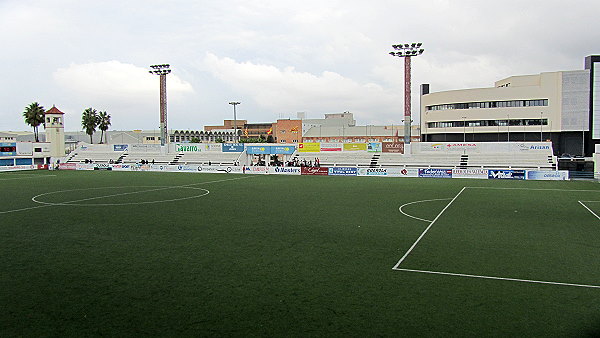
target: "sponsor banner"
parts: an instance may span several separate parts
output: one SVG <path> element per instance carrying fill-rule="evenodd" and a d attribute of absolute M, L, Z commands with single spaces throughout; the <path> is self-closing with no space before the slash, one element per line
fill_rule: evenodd
<path fill-rule="evenodd" d="M 222 144 L 220 143 L 204 143 L 202 144 L 198 144 L 198 145 L 200 149 L 201 147 L 202 151 L 216 152 L 221 152 L 222 150 Z"/>
<path fill-rule="evenodd" d="M 367 144 L 367 151 L 370 152 L 382 152 L 382 143 L 378 142 L 371 142 Z"/>
<path fill-rule="evenodd" d="M 88 164 L 82 163 L 77 163 L 76 166 L 76 170 L 94 170 L 94 164 L 86 163 Z"/>
<path fill-rule="evenodd" d="M 246 167 L 245 173 L 254 174 L 268 174 L 269 172 L 269 167 L 261 166 L 248 166 L 250 167 Z"/>
<path fill-rule="evenodd" d="M 247 146 L 246 150 L 247 152 L 247 154 L 270 154 L 271 152 L 271 147 L 269 146 Z"/>
<path fill-rule="evenodd" d="M 553 151 L 551 142 L 482 142 L 478 143 L 472 142 L 441 142 L 437 143 L 433 142 L 420 142 L 418 147 L 412 148 L 418 152 L 453 152 L 476 153 L 494 153 L 527 152 L 546 153 L 551 155 Z"/>
<path fill-rule="evenodd" d="M 93 166 L 93 170 L 112 170 L 112 166 L 110 164 L 106 163 L 94 163 Z"/>
<path fill-rule="evenodd" d="M 320 143 L 299 143 L 298 150 L 300 152 L 320 152 Z"/>
<path fill-rule="evenodd" d="M 341 143 L 321 143 L 320 146 L 320 151 L 324 152 L 325 151 L 342 151 L 343 147 L 343 144 Z"/>
<path fill-rule="evenodd" d="M 343 150 L 346 151 L 366 151 L 367 149 L 367 144 L 365 143 L 347 143 L 343 144 Z"/>
<path fill-rule="evenodd" d="M 452 178 L 462 178 L 483 179 L 487 179 L 488 177 L 488 170 L 486 169 L 453 169 L 452 172 Z"/>
<path fill-rule="evenodd" d="M 426 177 L 445 178 L 451 178 L 452 176 L 452 169 L 442 169 L 432 168 L 429 168 L 425 169 L 419 169 L 419 177 Z"/>
<path fill-rule="evenodd" d="M 301 168 L 299 167 L 268 167 L 268 173 L 271 174 L 294 175 L 301 175 Z"/>
<path fill-rule="evenodd" d="M 569 172 L 567 171 L 532 171 L 528 170 L 526 173 L 526 179 L 529 180 L 569 180 Z"/>
<path fill-rule="evenodd" d="M 175 146 L 175 151 L 178 152 L 199 152 L 203 151 L 203 145 L 195 144 L 191 144 L 189 143 L 185 144 L 177 143 Z"/>
<path fill-rule="evenodd" d="M 387 177 L 419 177 L 419 169 L 415 168 L 387 168 Z"/>
<path fill-rule="evenodd" d="M 328 174 L 329 171 L 327 167 L 302 167 L 301 170 L 301 175 L 328 175 Z"/>
<path fill-rule="evenodd" d="M 382 152 L 391 153 L 399 153 L 403 154 L 404 152 L 404 143 L 400 142 L 383 142 L 382 145 Z"/>
<path fill-rule="evenodd" d="M 129 148 L 130 152 L 160 152 L 161 147 L 160 144 L 131 144 Z"/>
<path fill-rule="evenodd" d="M 525 179 L 525 171 L 523 170 L 489 170 L 488 174 L 488 178 L 491 179 L 516 179 L 521 180 Z"/>
<path fill-rule="evenodd" d="M 202 170 L 202 166 L 198 165 L 177 165 L 175 169 L 175 170 L 179 171 L 190 172 L 201 172 Z"/>
<path fill-rule="evenodd" d="M 76 170 L 76 163 L 60 163 L 58 167 L 61 170 Z"/>
<path fill-rule="evenodd" d="M 357 172 L 358 177 L 359 176 L 387 176 L 388 174 L 388 168 L 359 168 Z"/>
<path fill-rule="evenodd" d="M 112 164 L 112 170 L 117 171 L 130 171 L 131 169 L 129 164 Z"/>
<path fill-rule="evenodd" d="M 534 143 L 530 142 L 527 142 L 523 143 L 518 143 L 515 145 L 513 145 L 518 151 L 523 152 L 523 151 L 530 152 L 547 152 L 551 153 L 552 151 L 552 146 L 551 142 L 540 142 Z"/>
<path fill-rule="evenodd" d="M 113 151 L 118 152 L 127 151 L 128 149 L 128 145 L 126 144 L 117 144 L 113 145 Z"/>
<path fill-rule="evenodd" d="M 33 153 L 33 143 L 29 142 L 17 142 L 16 147 L 17 156 L 18 155 L 23 156 L 32 155 Z"/>
<path fill-rule="evenodd" d="M 295 151 L 295 146 L 271 146 L 271 154 L 283 154 L 290 155 L 294 153 Z"/>
<path fill-rule="evenodd" d="M 36 165 L 13 165 L 11 166 L 0 166 L 0 171 L 14 171 L 29 170 L 33 170 L 38 168 L 38 166 Z"/>
<path fill-rule="evenodd" d="M 222 146 L 222 152 L 230 153 L 231 152 L 243 152 L 244 150 L 244 144 L 242 143 L 223 143 Z"/>
<path fill-rule="evenodd" d="M 328 175 L 333 176 L 357 176 L 357 171 L 358 171 L 356 167 L 330 167 L 328 171 Z"/>

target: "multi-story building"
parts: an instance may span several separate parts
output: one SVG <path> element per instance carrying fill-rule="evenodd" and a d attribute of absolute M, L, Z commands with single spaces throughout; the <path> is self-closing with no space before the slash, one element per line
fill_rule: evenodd
<path fill-rule="evenodd" d="M 600 61 L 600 56 L 587 56 L 584 70 L 549 72 L 532 75 L 514 76 L 497 81 L 494 87 L 445 91 L 441 92 L 429 92 L 429 85 L 421 85 L 421 128 L 423 141 L 481 142 L 524 141 L 552 141 L 557 154 L 588 155 L 593 152 L 593 144 L 600 141 L 600 104 L 595 104 L 600 85 L 600 66 L 597 71 L 594 66 Z"/>

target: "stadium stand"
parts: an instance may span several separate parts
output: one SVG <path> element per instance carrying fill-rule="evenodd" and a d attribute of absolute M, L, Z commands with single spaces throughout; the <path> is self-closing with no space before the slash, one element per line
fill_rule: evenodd
<path fill-rule="evenodd" d="M 83 163 L 87 160 L 99 163 L 109 163 L 111 160 L 116 163 L 123 154 L 119 152 L 104 152 L 88 151 L 83 152 L 76 152 L 68 157 L 66 163 Z"/>
<path fill-rule="evenodd" d="M 374 155 L 381 153 L 355 152 L 298 152 L 293 156 L 293 160 L 297 160 L 299 162 L 314 162 L 316 158 L 318 158 L 321 166 L 346 166 L 367 167 L 371 166 Z"/>
<path fill-rule="evenodd" d="M 491 169 L 495 168 L 500 169 L 504 168 L 513 169 L 522 169 L 557 170 L 557 160 L 555 156 L 542 153 L 477 153 L 475 154 L 468 154 L 465 166 L 471 168 L 486 168 Z"/>
<path fill-rule="evenodd" d="M 411 156 L 406 156 L 402 154 L 392 153 L 381 153 L 377 166 L 388 167 L 404 167 L 427 168 L 435 167 L 436 168 L 459 168 L 461 165 L 461 154 L 457 153 L 443 153 L 439 154 L 435 153 L 431 154 L 414 154 Z"/>

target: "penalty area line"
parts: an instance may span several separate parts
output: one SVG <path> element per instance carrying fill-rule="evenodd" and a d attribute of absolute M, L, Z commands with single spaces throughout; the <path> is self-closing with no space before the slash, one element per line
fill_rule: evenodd
<path fill-rule="evenodd" d="M 539 284 L 555 285 L 564 286 L 578 287 L 589 288 L 593 288 L 600 289 L 600 285 L 579 284 L 573 283 L 556 282 L 535 280 L 502 277 L 488 276 L 467 274 L 457 273 L 441 272 L 437 271 L 421 270 L 400 268 L 395 268 L 392 270 L 400 271 L 420 273 L 440 275 L 462 277 L 482 279 L 499 280 L 519 282 Z"/>

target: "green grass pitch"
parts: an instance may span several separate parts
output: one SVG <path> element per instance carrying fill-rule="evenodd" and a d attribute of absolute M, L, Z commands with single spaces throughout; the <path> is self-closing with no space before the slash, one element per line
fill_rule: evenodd
<path fill-rule="evenodd" d="M 594 336 L 600 334 L 600 216 L 600 187 L 598 183 L 577 181 L 551 182 L 486 180 L 284 176 L 127 172 L 38 171 L 0 174 L 0 336 L 274 336 L 278 337 L 343 336 Z"/>

